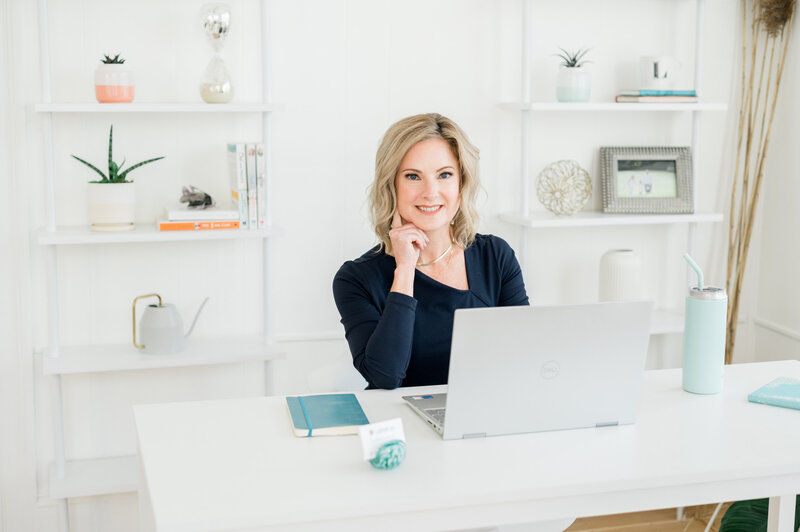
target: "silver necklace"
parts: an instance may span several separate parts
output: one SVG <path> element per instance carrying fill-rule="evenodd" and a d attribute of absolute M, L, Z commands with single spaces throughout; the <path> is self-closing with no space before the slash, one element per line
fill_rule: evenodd
<path fill-rule="evenodd" d="M 440 261 L 451 251 L 453 244 L 451 243 L 448 247 L 439 257 L 432 261 L 427 263 L 419 263 L 419 262 L 415 265 L 418 267 L 424 267 L 432 265 Z"/>

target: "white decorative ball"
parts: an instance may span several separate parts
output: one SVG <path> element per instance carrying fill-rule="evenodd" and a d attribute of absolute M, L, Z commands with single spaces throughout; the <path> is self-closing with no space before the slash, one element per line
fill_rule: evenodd
<path fill-rule="evenodd" d="M 579 166 L 576 161 L 568 160 L 562 160 L 547 165 L 538 176 L 536 187 L 538 200 L 550 211 L 560 215 L 570 215 L 582 208 L 591 196 L 592 186 L 588 172 Z"/>

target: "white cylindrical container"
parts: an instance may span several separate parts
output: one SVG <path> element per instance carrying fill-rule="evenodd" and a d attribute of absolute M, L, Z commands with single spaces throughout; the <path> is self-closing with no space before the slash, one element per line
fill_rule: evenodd
<path fill-rule="evenodd" d="M 586 102 L 590 100 L 591 86 L 591 73 L 586 66 L 576 67 L 568 67 L 561 65 L 558 72 L 557 78 L 556 97 L 559 102 Z"/>
<path fill-rule="evenodd" d="M 599 301 L 630 301 L 642 299 L 642 264 L 640 256 L 633 249 L 617 249 L 606 252 L 600 260 L 599 277 Z"/>
<path fill-rule="evenodd" d="M 88 190 L 87 199 L 89 220 L 93 231 L 125 231 L 134 229 L 135 211 L 135 186 L 134 182 L 116 183 L 96 183 L 88 183 Z"/>

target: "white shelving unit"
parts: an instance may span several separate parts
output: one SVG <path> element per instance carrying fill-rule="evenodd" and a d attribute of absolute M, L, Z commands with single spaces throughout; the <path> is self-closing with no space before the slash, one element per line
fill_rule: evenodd
<path fill-rule="evenodd" d="M 138 462 L 135 456 L 105 457 L 67 461 L 65 452 L 61 377 L 65 375 L 261 362 L 265 365 L 265 391 L 270 394 L 272 387 L 271 362 L 286 356 L 273 344 L 271 292 L 270 240 L 279 233 L 271 224 L 270 193 L 271 169 L 271 113 L 284 108 L 271 102 L 268 36 L 269 0 L 261 0 L 261 50 L 263 77 L 262 102 L 221 104 L 185 103 L 134 103 L 128 104 L 52 103 L 50 72 L 50 51 L 47 0 L 40 0 L 40 44 L 42 52 L 42 85 L 43 103 L 36 105 L 34 110 L 43 116 L 44 144 L 46 160 L 47 225 L 35 235 L 37 244 L 46 248 L 48 323 L 48 343 L 41 355 L 42 374 L 48 378 L 51 384 L 54 443 L 54 461 L 50 469 L 49 497 L 59 500 L 59 524 L 62 531 L 69 531 L 68 498 L 130 492 L 138 490 Z M 53 115 L 61 113 L 81 114 L 94 113 L 162 114 L 167 113 L 248 113 L 261 115 L 262 140 L 265 147 L 265 178 L 268 202 L 266 213 L 267 228 L 262 230 L 158 231 L 155 225 L 139 225 L 132 231 L 117 233 L 92 232 L 88 227 L 57 226 L 56 215 Z M 174 355 L 143 355 L 128 344 L 62 346 L 59 341 L 58 278 L 57 261 L 58 251 L 62 246 L 114 244 L 157 245 L 168 242 L 229 240 L 234 238 L 261 241 L 264 321 L 261 334 L 190 340 L 185 351 Z"/>
<path fill-rule="evenodd" d="M 69 498 L 132 492 L 138 490 L 138 458 L 134 455 L 126 456 L 70 461 L 66 462 L 64 475 L 59 476 L 53 466 L 50 472 L 50 497 L 65 500 Z"/>
<path fill-rule="evenodd" d="M 538 211 L 536 212 L 529 212 L 524 216 L 514 212 L 501 214 L 500 217 L 503 221 L 531 229 L 571 227 L 653 225 L 664 224 L 710 222 L 718 222 L 723 220 L 723 215 L 719 213 L 703 213 L 668 215 L 654 215 L 614 214 L 595 211 L 580 211 L 568 216 L 562 216 L 547 212 Z"/>
<path fill-rule="evenodd" d="M 532 101 L 531 88 L 531 63 L 533 24 L 532 0 L 523 0 L 522 27 L 522 74 L 521 101 L 499 103 L 500 107 L 506 110 L 520 113 L 521 147 L 520 205 L 518 211 L 500 214 L 500 220 L 521 227 L 521 234 L 519 250 L 523 272 L 527 264 L 527 251 L 528 231 L 533 230 L 576 227 L 605 227 L 687 223 L 687 251 L 694 253 L 697 223 L 720 223 L 724 218 L 723 213 L 698 213 L 682 215 L 644 214 L 640 215 L 614 214 L 592 211 L 580 211 L 570 216 L 558 216 L 546 211 L 532 211 L 529 203 L 530 193 L 532 147 L 531 122 L 534 113 L 551 112 L 615 113 L 690 112 L 692 117 L 692 146 L 693 168 L 699 168 L 699 136 L 702 112 L 723 112 L 727 110 L 727 103 L 702 101 L 701 89 L 702 73 L 703 27 L 705 0 L 696 0 L 695 88 L 701 101 L 696 103 L 632 103 L 598 102 L 572 103 Z M 662 334 L 683 333 L 684 319 L 680 312 L 659 308 L 654 311 L 651 330 L 652 335 Z M 693 195 L 696 211 L 696 174 Z"/>
<path fill-rule="evenodd" d="M 278 111 L 282 110 L 284 106 L 266 103 L 233 103 L 212 105 L 196 103 L 130 103 L 118 104 L 82 103 L 63 103 L 59 104 L 49 103 L 35 105 L 35 112 L 58 113 L 187 113 L 262 113 Z"/>
<path fill-rule="evenodd" d="M 569 112 L 587 112 L 594 111 L 611 112 L 634 111 L 638 112 L 651 111 L 667 112 L 684 111 L 724 111 L 728 109 L 726 103 L 707 103 L 703 102 L 693 103 L 632 103 L 598 102 L 563 103 L 559 102 L 505 102 L 500 104 L 501 108 L 508 110 L 524 110 L 542 112 L 546 111 Z"/>
<path fill-rule="evenodd" d="M 154 225 L 138 225 L 133 230 L 119 233 L 103 232 L 95 232 L 86 226 L 65 226 L 57 227 L 53 230 L 41 229 L 37 234 L 37 244 L 42 245 L 69 245 L 145 243 L 150 242 L 169 242 L 182 241 L 248 239 L 266 239 L 279 235 L 280 231 L 270 227 L 262 230 L 251 230 L 225 229 L 202 231 L 159 231 Z"/>
<path fill-rule="evenodd" d="M 276 346 L 264 345 L 263 339 L 259 336 L 233 338 L 228 337 L 195 339 L 187 340 L 187 347 L 183 352 L 169 355 L 150 355 L 139 353 L 133 349 L 130 343 L 62 346 L 58 357 L 43 356 L 43 374 L 48 375 L 56 375 L 118 371 L 124 371 L 214 365 L 274 360 L 284 358 L 284 353 Z"/>

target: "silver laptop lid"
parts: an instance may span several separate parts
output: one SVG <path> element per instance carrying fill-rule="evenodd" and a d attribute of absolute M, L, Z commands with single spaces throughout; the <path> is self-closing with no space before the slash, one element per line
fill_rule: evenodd
<path fill-rule="evenodd" d="M 637 414 L 648 343 L 653 302 L 616 302 L 545 307 L 505 307 L 455 310 L 448 383 L 447 408 L 444 438 L 449 439 L 633 423 Z"/>

